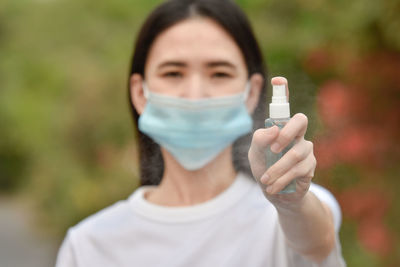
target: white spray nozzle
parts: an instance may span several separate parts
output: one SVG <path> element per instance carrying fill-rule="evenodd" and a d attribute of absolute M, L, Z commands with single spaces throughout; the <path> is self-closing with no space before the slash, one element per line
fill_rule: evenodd
<path fill-rule="evenodd" d="M 269 106 L 270 112 L 270 118 L 276 118 L 274 119 L 285 118 L 289 118 L 290 116 L 290 109 L 286 94 L 286 85 L 282 84 L 284 85 L 273 85 L 272 100 L 272 101 Z"/>
<path fill-rule="evenodd" d="M 273 90 L 272 103 L 287 103 L 286 88 L 286 86 L 284 85 L 273 85 Z"/>

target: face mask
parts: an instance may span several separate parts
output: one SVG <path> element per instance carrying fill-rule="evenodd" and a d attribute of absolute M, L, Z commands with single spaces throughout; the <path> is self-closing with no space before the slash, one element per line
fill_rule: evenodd
<path fill-rule="evenodd" d="M 187 99 L 178 97 L 174 97 L 150 92 L 144 82 L 143 86 L 145 95 L 147 102 L 145 109 L 139 118 L 139 129 L 172 154 L 177 161 L 187 170 L 193 170 L 200 169 L 212 160 L 225 148 L 232 143 L 239 137 L 248 133 L 252 130 L 252 120 L 247 110 L 245 103 L 249 90 L 249 82 L 244 92 L 230 96 L 198 99 Z"/>

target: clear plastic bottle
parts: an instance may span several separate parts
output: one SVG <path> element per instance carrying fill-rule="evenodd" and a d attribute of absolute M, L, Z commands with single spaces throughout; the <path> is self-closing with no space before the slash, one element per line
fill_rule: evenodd
<path fill-rule="evenodd" d="M 286 91 L 286 85 L 273 85 L 273 92 L 272 101 L 269 106 L 269 112 L 270 118 L 265 120 L 265 128 L 273 127 L 275 125 L 281 129 L 283 128 L 290 119 L 290 108 L 289 104 L 287 100 Z M 289 151 L 294 144 L 293 140 L 292 142 L 278 153 L 271 152 L 270 146 L 267 147 L 266 156 L 266 165 L 267 169 L 275 163 L 288 151 Z M 286 186 L 283 190 L 278 193 L 282 194 L 287 193 L 292 193 L 296 191 L 296 180 L 294 180 Z"/>

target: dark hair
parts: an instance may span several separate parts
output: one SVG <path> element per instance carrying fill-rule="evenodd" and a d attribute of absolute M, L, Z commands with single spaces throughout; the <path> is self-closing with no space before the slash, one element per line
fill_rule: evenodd
<path fill-rule="evenodd" d="M 255 73 L 260 73 L 264 79 L 264 84 L 258 105 L 253 115 L 254 129 L 262 127 L 265 115 L 265 101 L 266 95 L 265 82 L 266 72 L 261 52 L 250 25 L 245 14 L 240 9 L 236 4 L 229 0 L 169 0 L 157 7 L 149 16 L 143 25 L 136 41 L 134 53 L 131 64 L 129 79 L 131 75 L 135 73 L 140 74 L 144 77 L 144 69 L 148 54 L 152 44 L 157 36 L 163 31 L 177 23 L 194 16 L 201 16 L 213 19 L 225 29 L 233 38 L 239 47 L 244 56 L 248 71 L 249 76 Z M 139 145 L 140 173 L 141 185 L 151 185 L 158 184 L 161 180 L 164 169 L 164 164 L 159 145 L 146 135 L 138 130 L 138 121 L 139 115 L 135 109 L 131 101 L 130 86 L 130 81 L 128 88 L 130 105 L 136 129 L 136 135 Z M 236 170 L 251 174 L 247 155 L 251 138 L 250 134 L 237 139 L 233 146 L 233 163 Z"/>

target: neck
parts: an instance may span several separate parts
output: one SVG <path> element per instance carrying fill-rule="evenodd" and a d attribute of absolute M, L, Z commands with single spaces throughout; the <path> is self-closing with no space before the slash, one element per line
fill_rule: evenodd
<path fill-rule="evenodd" d="M 199 170 L 189 171 L 183 168 L 173 157 L 169 152 L 164 149 L 162 151 L 165 166 L 162 180 L 159 186 L 145 196 L 147 200 L 155 204 L 166 206 L 185 206 L 192 205 L 204 202 L 213 198 L 222 192 L 232 184 L 236 176 L 236 172 L 233 167 L 231 154 L 232 146 L 229 146 L 222 152 L 211 162 Z"/>

